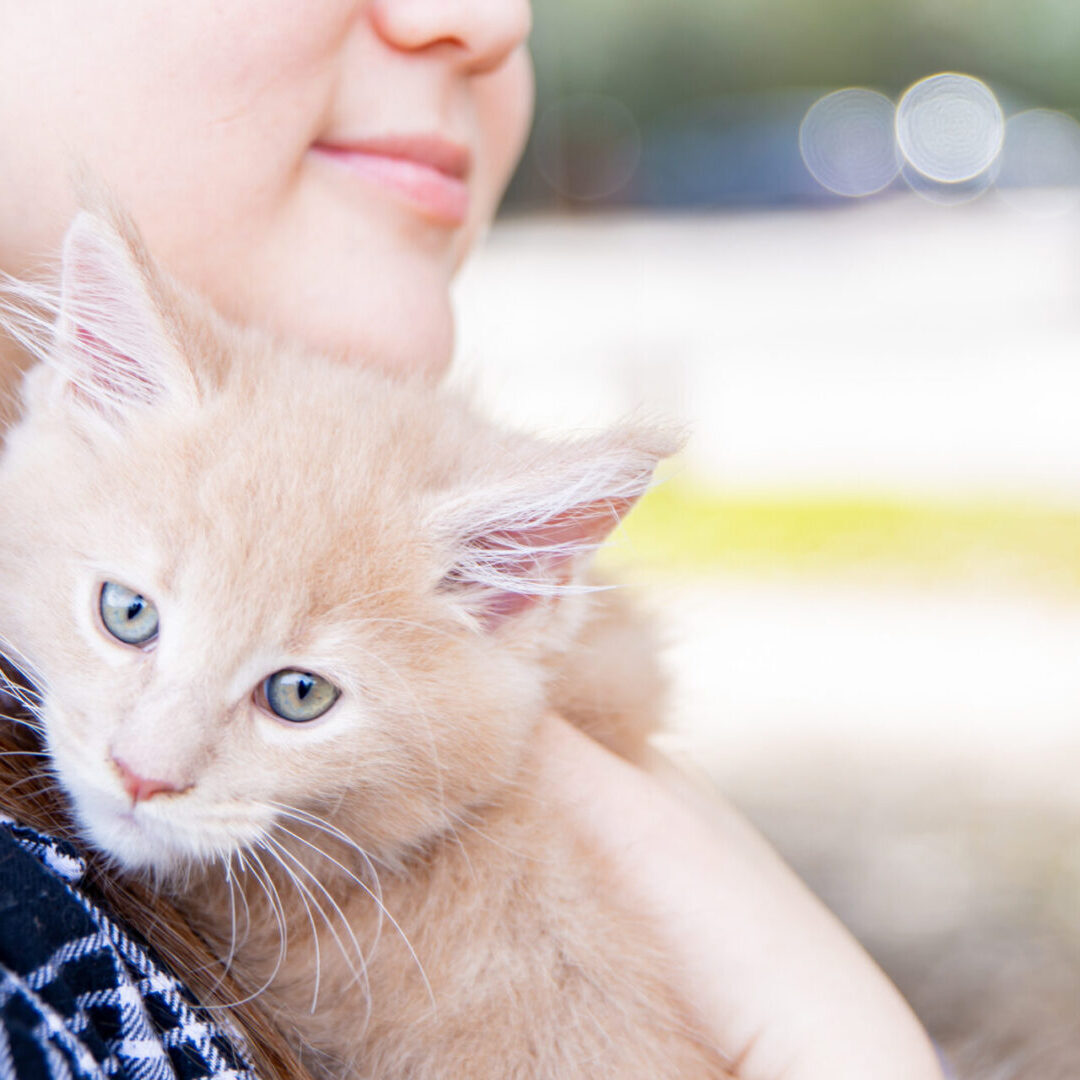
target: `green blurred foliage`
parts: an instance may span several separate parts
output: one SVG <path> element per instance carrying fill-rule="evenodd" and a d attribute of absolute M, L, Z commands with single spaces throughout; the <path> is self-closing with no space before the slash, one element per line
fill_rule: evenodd
<path fill-rule="evenodd" d="M 558 96 L 597 91 L 622 99 L 646 126 L 671 108 L 716 95 L 808 86 L 870 85 L 895 94 L 920 77 L 942 70 L 960 70 L 1011 88 L 1040 105 L 1065 108 L 1080 102 L 1080 8 L 1077 0 L 536 0 L 533 42 L 540 106 Z"/>

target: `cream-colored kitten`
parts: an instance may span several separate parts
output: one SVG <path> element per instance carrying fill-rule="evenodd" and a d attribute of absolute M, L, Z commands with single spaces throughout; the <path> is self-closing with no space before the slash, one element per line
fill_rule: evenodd
<path fill-rule="evenodd" d="M 83 213 L 66 238 L 57 330 L 25 385 L 25 410 L 0 463 L 4 545 L 0 551 L 0 631 L 41 688 L 48 750 L 84 835 L 128 872 L 149 872 L 172 893 L 323 1074 L 418 1080 L 441 1078 L 721 1078 L 728 1074 L 674 990 L 648 931 L 623 907 L 604 861 L 539 794 L 533 768 L 534 731 L 553 694 L 548 683 L 589 610 L 580 577 L 590 553 L 646 487 L 657 459 L 672 449 L 667 435 L 631 428 L 557 445 L 495 431 L 452 394 L 288 349 L 228 325 L 157 273 L 130 228 Z"/>

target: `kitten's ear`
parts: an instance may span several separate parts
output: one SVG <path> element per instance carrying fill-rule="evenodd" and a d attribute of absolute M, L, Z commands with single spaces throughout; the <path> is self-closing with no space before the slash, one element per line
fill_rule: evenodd
<path fill-rule="evenodd" d="M 132 408 L 155 404 L 178 392 L 191 392 L 191 380 L 168 337 L 156 297 L 159 290 L 152 264 L 133 226 L 118 216 L 111 222 L 83 210 L 70 225 L 63 243 L 60 304 L 54 362 L 60 366 L 68 400 L 112 423 L 122 421 Z"/>
<path fill-rule="evenodd" d="M 531 460 L 513 474 L 442 500 L 433 517 L 435 527 L 452 552 L 453 564 L 443 576 L 441 588 L 456 595 L 467 611 L 486 629 L 494 629 L 543 598 L 582 590 L 578 577 L 590 558 L 648 487 L 658 461 L 676 451 L 681 440 L 667 431 L 619 429 L 611 434 L 562 447 L 545 458 Z"/>

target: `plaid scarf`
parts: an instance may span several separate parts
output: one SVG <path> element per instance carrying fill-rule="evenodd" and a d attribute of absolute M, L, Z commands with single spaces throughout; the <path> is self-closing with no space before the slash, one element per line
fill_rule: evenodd
<path fill-rule="evenodd" d="M 0 817 L 0 1080 L 256 1080 L 237 1033 L 227 1031 L 222 1020 L 201 1009 L 183 984 L 165 970 L 146 945 L 134 939 L 79 888 L 86 866 L 73 847 Z"/>

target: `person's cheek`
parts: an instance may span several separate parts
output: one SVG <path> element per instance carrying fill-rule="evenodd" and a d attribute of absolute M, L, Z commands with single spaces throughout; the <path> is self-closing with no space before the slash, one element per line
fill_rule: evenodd
<path fill-rule="evenodd" d="M 491 149 L 491 156 L 499 177 L 498 186 L 500 192 L 508 181 L 525 145 L 531 123 L 535 93 L 534 76 L 530 54 L 523 44 L 518 48 L 500 71 L 481 79 L 477 88 L 478 102 L 485 130 L 485 141 Z"/>
<path fill-rule="evenodd" d="M 473 77 L 472 89 L 478 135 L 472 214 L 467 228 L 463 230 L 454 247 L 459 262 L 466 256 L 480 234 L 490 223 L 525 145 L 531 123 L 534 99 L 534 80 L 531 59 L 525 46 L 521 46 L 495 71 L 487 75 Z"/>

